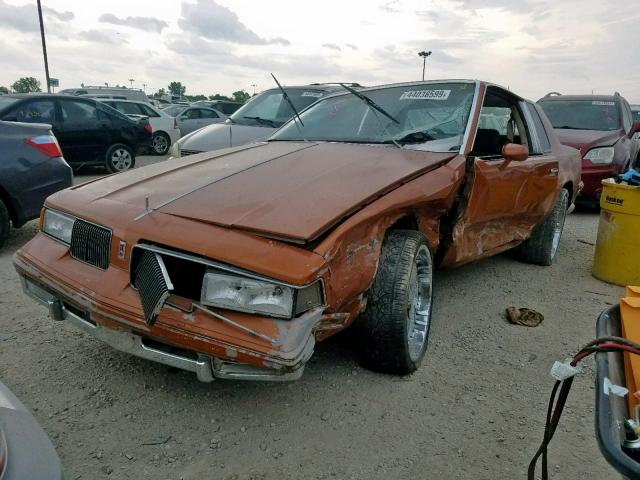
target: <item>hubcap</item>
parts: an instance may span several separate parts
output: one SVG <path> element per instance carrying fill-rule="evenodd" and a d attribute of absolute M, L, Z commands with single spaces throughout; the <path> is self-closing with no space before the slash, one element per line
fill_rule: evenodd
<path fill-rule="evenodd" d="M 129 169 L 132 163 L 132 158 L 129 152 L 122 148 L 118 148 L 112 155 L 111 162 L 115 170 L 120 171 Z"/>
<path fill-rule="evenodd" d="M 168 146 L 168 143 L 166 139 L 163 135 L 158 135 L 154 137 L 153 142 L 153 147 L 157 154 L 158 153 L 163 153 L 167 150 Z"/>
<path fill-rule="evenodd" d="M 408 314 L 407 317 L 407 340 L 410 359 L 415 362 L 419 359 L 426 343 L 428 334 L 431 314 L 433 266 L 431 255 L 427 247 L 423 245 L 419 249 L 415 258 L 410 278 Z"/>
<path fill-rule="evenodd" d="M 566 217 L 566 206 L 564 201 L 561 206 L 561 210 L 555 223 L 554 228 L 551 253 L 551 258 L 555 258 L 559 245 Z"/>

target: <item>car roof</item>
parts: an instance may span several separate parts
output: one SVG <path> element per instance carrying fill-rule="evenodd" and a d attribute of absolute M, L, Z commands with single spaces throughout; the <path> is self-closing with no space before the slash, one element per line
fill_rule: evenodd
<path fill-rule="evenodd" d="M 580 94 L 566 95 L 557 94 L 557 95 L 548 94 L 539 100 L 539 102 L 544 101 L 544 102 L 553 101 L 616 101 L 616 102 L 623 98 L 619 94 L 615 95 L 591 95 L 587 94 L 581 95 Z"/>
<path fill-rule="evenodd" d="M 64 94 L 53 94 L 42 92 L 35 92 L 31 93 L 27 93 L 11 94 L 5 96 L 18 99 L 29 99 L 33 98 L 44 99 L 79 99 L 89 101 L 96 101 L 96 99 L 90 97 L 82 96 L 72 96 Z"/>

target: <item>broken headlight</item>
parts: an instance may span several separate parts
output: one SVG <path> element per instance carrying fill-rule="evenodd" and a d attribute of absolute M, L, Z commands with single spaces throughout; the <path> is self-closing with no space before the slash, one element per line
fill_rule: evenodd
<path fill-rule="evenodd" d="M 203 305 L 256 314 L 289 319 L 316 307 L 324 305 L 322 283 L 318 281 L 305 287 L 299 288 L 274 283 L 264 280 L 245 277 L 214 271 L 207 271 L 204 276 L 201 295 L 201 301 Z"/>
<path fill-rule="evenodd" d="M 43 232 L 60 241 L 68 245 L 70 244 L 72 235 L 73 226 L 75 222 L 75 217 L 70 216 L 54 210 L 45 209 L 42 227 Z"/>
<path fill-rule="evenodd" d="M 202 288 L 201 303 L 205 305 L 245 312 L 284 318 L 290 318 L 293 312 L 294 292 L 293 288 L 254 279 L 214 272 L 207 272 L 204 277 Z"/>

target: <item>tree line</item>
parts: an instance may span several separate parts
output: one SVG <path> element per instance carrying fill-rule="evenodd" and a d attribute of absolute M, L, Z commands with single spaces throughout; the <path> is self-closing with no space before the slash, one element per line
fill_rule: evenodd
<path fill-rule="evenodd" d="M 244 90 L 240 90 L 233 92 L 231 96 L 223 95 L 219 93 L 207 96 L 202 94 L 192 95 L 186 95 L 186 87 L 181 82 L 173 81 L 167 87 L 167 89 L 162 88 L 152 95 L 149 95 L 153 98 L 159 98 L 168 93 L 172 95 L 176 95 L 184 98 L 189 101 L 210 100 L 223 100 L 232 101 L 244 103 L 252 96 Z M 8 94 L 11 93 L 24 93 L 41 92 L 41 82 L 33 77 L 22 77 L 14 82 L 10 87 L 0 86 L 0 93 Z M 114 88 L 127 88 L 118 85 Z"/>

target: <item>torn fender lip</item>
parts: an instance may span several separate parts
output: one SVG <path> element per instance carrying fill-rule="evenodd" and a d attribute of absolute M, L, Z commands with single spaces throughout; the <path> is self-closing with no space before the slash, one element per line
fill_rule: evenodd
<path fill-rule="evenodd" d="M 14 257 L 14 265 L 19 275 L 25 280 L 33 283 L 63 301 L 88 312 L 91 320 L 104 328 L 115 330 L 125 330 L 187 350 L 217 358 L 239 361 L 261 367 L 289 370 L 299 368 L 312 356 L 315 343 L 314 331 L 321 319 L 324 307 L 315 308 L 292 320 L 281 320 L 261 318 L 253 318 L 253 323 L 262 325 L 275 334 L 273 342 L 257 339 L 249 333 L 229 328 L 233 334 L 207 335 L 201 330 L 187 327 L 192 323 L 181 318 L 182 314 L 165 307 L 162 311 L 157 323 L 154 327 L 148 328 L 142 319 L 124 319 L 118 310 L 103 304 L 99 301 L 71 288 L 60 284 L 23 259 L 18 253 Z M 220 322 L 203 311 L 196 312 L 199 321 Z M 252 318 L 245 314 L 244 318 Z"/>

